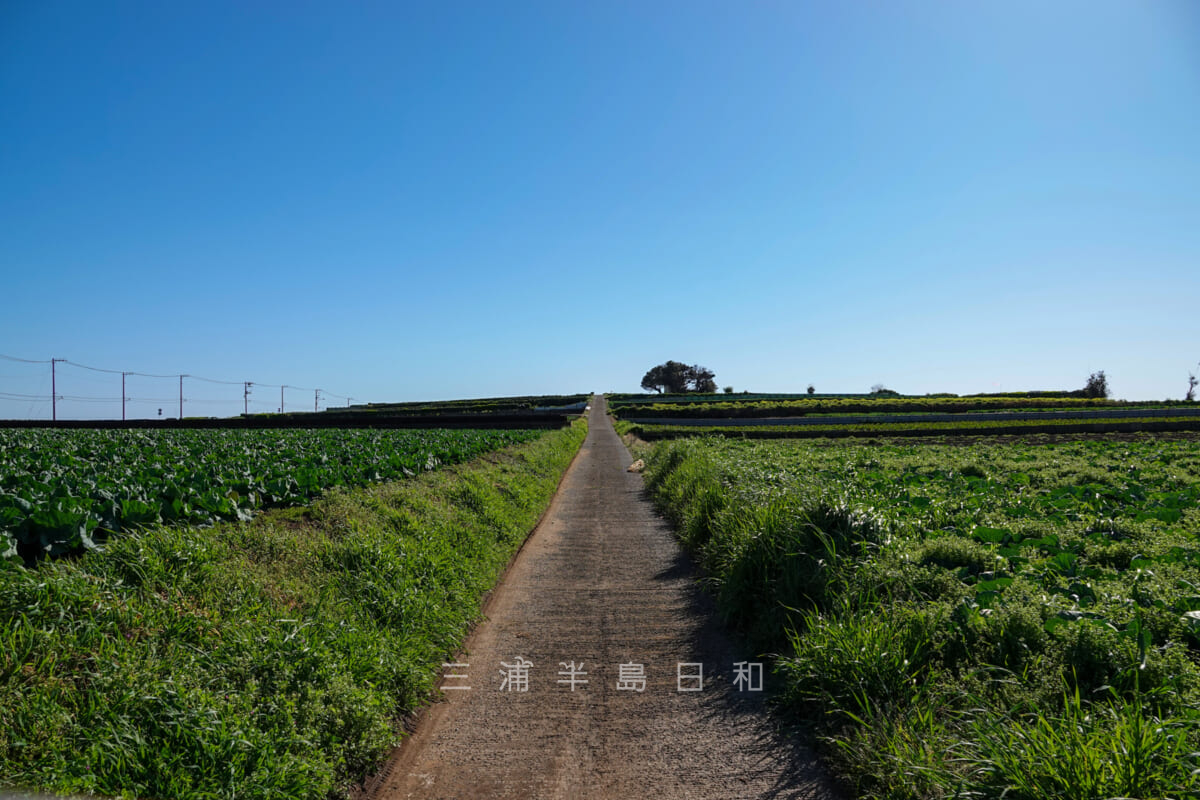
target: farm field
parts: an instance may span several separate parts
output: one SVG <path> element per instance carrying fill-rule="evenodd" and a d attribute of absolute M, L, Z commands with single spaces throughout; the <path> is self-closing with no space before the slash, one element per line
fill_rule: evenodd
<path fill-rule="evenodd" d="M 401 721 L 429 697 L 442 669 L 480 613 L 480 602 L 542 514 L 588 430 L 584 419 L 566 428 L 532 433 L 507 431 L 365 432 L 364 438 L 326 429 L 311 439 L 302 432 L 153 432 L 142 463 L 133 439 L 51 437 L 76 431 L 38 431 L 40 451 L 6 443 L 6 487 L 21 464 L 21 487 L 42 483 L 51 496 L 90 499 L 92 490 L 144 492 L 146 505 L 172 485 L 208 525 L 146 524 L 110 536 L 97 548 L 21 564 L 0 561 L 0 786 L 117 797 L 209 798 L 216 797 L 309 798 L 350 797 L 401 737 Z M 247 520 L 242 499 L 255 493 L 264 504 L 302 499 L 310 489 L 316 497 L 308 505 L 264 511 Z M 206 507 L 207 497 L 230 500 L 233 491 L 240 499 L 228 509 Z M 288 484 L 294 496 L 278 495 L 276 483 Z M 75 443 L 46 453 L 49 441 Z"/>
<path fill-rule="evenodd" d="M 949 396 L 899 396 L 894 394 L 827 396 L 688 395 L 659 397 L 628 396 L 613 405 L 619 431 L 649 440 L 696 436 L 700 426 L 705 434 L 764 439 L 795 438 L 911 437 L 1054 433 L 1089 433 L 1200 430 L 1200 410 L 1183 401 L 1131 402 L 1076 396 L 1064 392 L 1011 395 Z"/>
<path fill-rule="evenodd" d="M 802 425 L 782 424 L 739 418 L 738 422 L 755 424 L 722 424 L 717 420 L 701 426 L 690 424 L 657 424 L 629 421 L 619 422 L 620 429 L 647 441 L 694 436 L 701 434 L 748 438 L 772 439 L 789 438 L 799 439 L 885 437 L 1008 435 L 1024 435 L 1042 433 L 1118 433 L 1148 431 L 1200 431 L 1200 417 L 1192 415 L 1166 418 L 1154 416 L 1111 418 L 1070 417 L 1035 420 L 1005 418 L 999 412 L 996 419 L 968 419 L 948 421 L 922 421 L 922 414 L 913 414 L 911 419 L 901 421 L 883 420 L 876 422 L 823 422 L 809 421 Z"/>
<path fill-rule="evenodd" d="M 1167 408 L 1188 405 L 1182 401 L 1143 401 L 1135 402 L 1068 396 L 904 396 L 878 395 L 769 397 L 761 399 L 754 395 L 743 396 L 718 394 L 682 396 L 662 399 L 650 396 L 613 402 L 614 413 L 620 418 L 649 417 L 704 418 L 805 416 L 810 414 L 933 413 L 949 413 L 991 411 L 1033 411 L 1042 410 Z"/>
<path fill-rule="evenodd" d="M 1194 797 L 1200 789 L 1200 582 L 1200 442 L 1159 440 L 935 445 L 858 446 L 845 442 L 753 441 L 708 437 L 659 442 L 647 449 L 647 486 L 706 570 L 722 617 L 763 653 L 774 653 L 786 705 L 814 723 L 831 762 L 859 796 L 898 798 L 987 797 Z"/>
<path fill-rule="evenodd" d="M 407 415 L 446 414 L 498 414 L 558 410 L 582 410 L 591 396 L 586 394 L 553 395 L 413 402 L 401 403 L 375 403 L 349 408 L 350 413 L 365 413 Z"/>
<path fill-rule="evenodd" d="M 246 520 L 259 509 L 305 503 L 329 488 L 400 479 L 447 464 L 459 463 L 487 451 L 536 438 L 542 432 L 526 430 L 364 430 L 360 429 L 282 430 L 155 430 L 41 429 L 0 429 L 0 553 L 10 559 L 27 560 L 41 554 L 56 555 L 93 546 L 98 536 L 156 523 L 207 524 L 220 520 Z"/>

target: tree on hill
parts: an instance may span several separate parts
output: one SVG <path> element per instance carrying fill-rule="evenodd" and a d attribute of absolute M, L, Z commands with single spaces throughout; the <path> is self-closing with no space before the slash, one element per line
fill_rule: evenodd
<path fill-rule="evenodd" d="M 1082 396 L 1089 398 L 1107 398 L 1109 395 L 1109 389 L 1106 376 L 1104 371 L 1101 370 L 1090 375 L 1082 391 Z"/>
<path fill-rule="evenodd" d="M 655 391 L 661 393 L 682 393 L 686 387 L 686 375 L 687 365 L 672 360 L 649 369 L 642 379 L 641 386 L 645 391 Z"/>
<path fill-rule="evenodd" d="M 714 372 L 699 365 L 691 366 L 671 360 L 652 368 L 644 375 L 640 385 L 644 390 L 662 393 L 684 393 L 691 392 L 712 393 L 717 391 Z"/>
<path fill-rule="evenodd" d="M 715 381 L 715 373 L 699 365 L 693 365 L 689 370 L 689 390 L 699 393 L 715 393 L 717 390 L 717 385 Z"/>

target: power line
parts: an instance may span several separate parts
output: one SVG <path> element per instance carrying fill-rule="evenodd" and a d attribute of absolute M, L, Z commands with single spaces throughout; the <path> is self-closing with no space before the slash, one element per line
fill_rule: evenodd
<path fill-rule="evenodd" d="M 190 379 L 202 381 L 215 384 L 236 385 L 241 385 L 245 382 L 239 381 L 230 381 L 211 379 L 199 376 L 189 375 Z"/>
<path fill-rule="evenodd" d="M 128 375 L 153 378 L 174 379 L 179 377 L 178 373 L 169 375 L 163 374 L 152 374 L 129 371 L 124 374 Z"/>
<path fill-rule="evenodd" d="M 11 361 L 25 363 L 51 363 L 50 360 L 33 360 L 14 357 L 0 354 L 0 358 Z"/>
<path fill-rule="evenodd" d="M 122 403 L 122 419 L 126 403 L 171 403 L 177 398 L 145 398 L 128 396 L 125 385 L 125 378 L 136 377 L 155 379 L 179 379 L 179 389 L 180 417 L 183 413 L 183 402 L 189 402 L 202 405 L 215 405 L 237 401 L 186 397 L 183 391 L 183 378 L 214 384 L 245 387 L 244 405 L 248 405 L 250 386 L 265 389 L 280 389 L 282 405 L 286 390 L 314 392 L 314 410 L 318 410 L 321 402 L 333 398 L 350 402 L 352 398 L 317 388 L 311 388 L 286 384 L 266 384 L 257 382 L 221 380 L 184 373 L 160 374 L 97 367 L 59 358 L 45 359 L 28 359 L 0 354 L 0 359 L 18 363 L 51 365 L 51 394 L 39 395 L 8 392 L 0 392 L 0 399 L 15 401 L 28 401 L 43 402 L 50 399 L 52 406 L 60 400 L 65 402 Z M 122 397 L 100 397 L 73 395 L 62 395 L 57 392 L 54 368 L 58 363 L 93 372 L 122 376 Z M 256 402 L 269 406 L 273 404 L 261 400 Z"/>
<path fill-rule="evenodd" d="M 99 368 L 84 365 L 65 359 L 60 359 L 59 362 L 87 370 L 111 374 L 122 374 L 122 371 Z"/>

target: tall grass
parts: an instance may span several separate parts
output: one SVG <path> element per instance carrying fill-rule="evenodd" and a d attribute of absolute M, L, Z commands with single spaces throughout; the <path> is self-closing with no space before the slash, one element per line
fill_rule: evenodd
<path fill-rule="evenodd" d="M 1200 754 L 1191 751 L 1200 716 L 1189 711 L 1163 719 L 1150 714 L 1140 702 L 1084 702 L 1077 688 L 1065 696 L 1061 711 L 1009 716 L 976 715 L 970 724 L 972 746 L 967 761 L 977 778 L 973 795 L 982 798 L 1017 798 L 1021 800 L 1091 800 L 1095 798 L 1179 798 L 1196 796 L 1197 786 L 1194 771 L 1200 767 Z"/>

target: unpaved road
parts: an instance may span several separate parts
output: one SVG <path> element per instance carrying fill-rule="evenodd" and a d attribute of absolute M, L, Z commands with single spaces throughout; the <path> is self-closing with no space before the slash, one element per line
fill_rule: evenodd
<path fill-rule="evenodd" d="M 444 700 L 433 704 L 368 789 L 369 797 L 390 800 L 401 798 L 831 798 L 836 796 L 810 751 L 776 732 L 764 709 L 763 694 L 734 686 L 734 663 L 754 661 L 753 654 L 739 651 L 717 628 L 710 602 L 696 587 L 697 573 L 643 495 L 642 476 L 625 471 L 632 460 L 607 418 L 603 398 L 594 398 L 589 435 L 544 519 L 520 553 L 486 608 L 488 619 L 475 630 L 458 662 L 470 664 L 444 672 L 467 677 L 443 679 Z M 639 693 L 636 677 L 617 689 L 622 665 L 640 665 L 646 684 Z M 679 679 L 701 671 L 681 664 L 703 664 L 703 687 L 694 679 Z M 529 663 L 526 692 L 522 687 L 518 657 Z M 572 661 L 576 669 L 574 691 L 569 681 Z"/>

